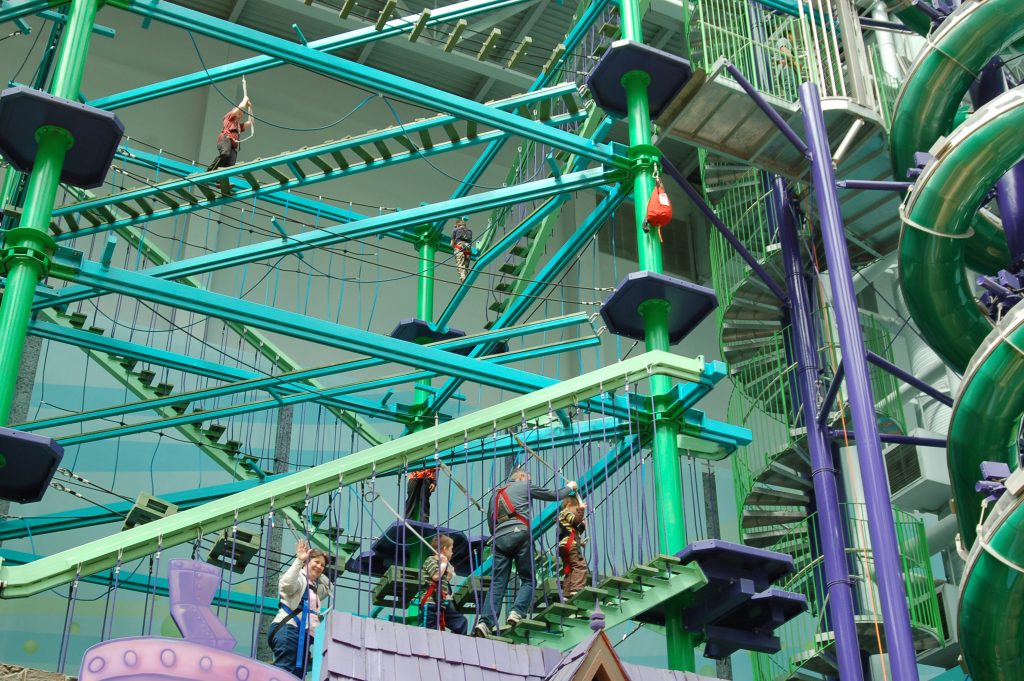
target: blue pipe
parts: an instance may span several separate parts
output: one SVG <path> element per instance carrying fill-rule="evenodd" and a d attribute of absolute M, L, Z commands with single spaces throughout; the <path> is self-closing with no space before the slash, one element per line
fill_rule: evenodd
<path fill-rule="evenodd" d="M 902 681 L 917 681 L 919 677 L 903 579 L 899 548 L 895 532 L 887 474 L 881 452 L 874 400 L 864 348 L 864 343 L 832 163 L 826 125 L 817 86 L 814 82 L 800 85 L 800 97 L 806 134 L 811 152 L 811 175 L 816 197 L 840 342 L 861 470 L 871 543 L 875 561 L 884 624 L 893 677 Z"/>
<path fill-rule="evenodd" d="M 811 322 L 813 308 L 804 277 L 804 264 L 796 225 L 784 180 L 776 177 L 772 184 L 772 209 L 775 216 L 785 265 L 788 296 L 790 302 L 792 338 L 797 362 L 796 376 L 811 462 L 815 507 L 819 517 L 818 530 L 826 580 L 826 590 L 831 623 L 835 633 L 840 676 L 845 681 L 863 681 L 863 675 L 860 663 L 860 650 L 855 622 L 852 589 L 848 566 L 834 461 L 823 431 L 816 419 L 818 360 Z"/>

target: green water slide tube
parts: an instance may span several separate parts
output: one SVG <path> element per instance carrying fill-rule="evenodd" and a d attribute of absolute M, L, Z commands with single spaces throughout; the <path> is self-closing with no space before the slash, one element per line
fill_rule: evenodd
<path fill-rule="evenodd" d="M 936 159 L 925 168 L 907 202 L 900 251 L 901 284 L 911 313 L 933 348 L 964 376 L 951 420 L 946 451 L 963 545 L 973 546 L 963 581 L 959 619 L 959 635 L 964 658 L 974 681 L 1020 681 L 1024 676 L 1024 562 L 1024 507 L 1012 494 L 984 523 L 981 542 L 975 542 L 981 515 L 981 496 L 973 490 L 982 460 L 1004 461 L 1016 468 L 1016 440 L 1024 408 L 1024 308 L 1018 306 L 994 328 L 971 297 L 964 262 L 964 239 L 988 189 L 1024 155 L 1024 89 L 1018 88 L 1000 96 L 974 114 L 946 140 L 932 149 Z"/>
<path fill-rule="evenodd" d="M 1020 0 L 967 0 L 932 34 L 905 80 L 897 101 L 891 128 L 890 140 L 894 177 L 902 180 L 912 165 L 914 152 L 929 150 L 936 141 L 953 129 L 957 111 L 975 77 L 992 58 L 1006 51 L 1008 45 L 1024 37 L 1024 3 Z M 975 271 L 993 273 L 1008 265 L 1009 255 L 1002 232 L 988 221 L 974 219 L 974 236 L 966 241 L 966 264 Z M 961 368 L 967 363 L 965 359 L 958 364 Z"/>

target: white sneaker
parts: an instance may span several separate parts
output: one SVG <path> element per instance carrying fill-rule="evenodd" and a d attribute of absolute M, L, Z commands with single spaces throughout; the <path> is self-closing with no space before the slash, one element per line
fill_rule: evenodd
<path fill-rule="evenodd" d="M 509 626 L 515 626 L 522 620 L 524 616 L 514 610 L 509 612 L 506 622 Z"/>
<path fill-rule="evenodd" d="M 480 637 L 487 637 L 491 635 L 491 630 L 487 623 L 479 620 L 476 624 L 473 630 L 473 636 Z"/>

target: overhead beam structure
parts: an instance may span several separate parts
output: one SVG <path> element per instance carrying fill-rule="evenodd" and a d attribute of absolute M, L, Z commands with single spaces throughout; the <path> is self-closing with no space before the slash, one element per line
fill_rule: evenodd
<path fill-rule="evenodd" d="M 204 14 L 175 5 L 164 0 L 128 0 L 125 8 L 133 13 L 227 42 L 299 65 L 308 70 L 395 97 L 440 112 L 445 112 L 585 157 L 595 162 L 613 167 L 626 168 L 630 164 L 625 155 L 615 151 L 611 145 L 596 144 L 571 133 L 483 105 L 478 102 L 325 53 Z"/>
<path fill-rule="evenodd" d="M 436 448 L 456 447 L 467 438 L 477 438 L 547 414 L 549 410 L 581 403 L 605 391 L 616 390 L 627 382 L 634 383 L 652 376 L 691 383 L 711 382 L 704 360 L 686 358 L 665 352 L 650 352 L 498 404 L 449 422 L 441 424 L 286 477 L 126 531 L 82 545 L 26 565 L 10 566 L 0 562 L 0 598 L 25 597 L 73 580 L 76 574 L 89 575 L 114 566 L 117 561 L 131 561 L 152 553 L 160 543 L 165 548 L 193 540 L 197 537 L 268 513 L 272 510 L 301 504 L 313 497 L 334 491 L 382 472 L 402 467 L 433 454 Z"/>
<path fill-rule="evenodd" d="M 326 227 L 310 232 L 199 256 L 142 271 L 143 275 L 163 279 L 174 279 L 303 252 L 313 248 L 322 248 L 346 241 L 373 236 L 438 219 L 486 210 L 499 205 L 507 205 L 541 199 L 561 193 L 593 188 L 616 181 L 622 173 L 614 169 L 598 168 L 477 194 L 457 200 L 451 200 L 368 218 L 355 223 Z M 36 309 L 65 304 L 94 297 L 96 293 L 87 287 L 70 287 L 46 296 L 39 296 L 33 305 Z"/>

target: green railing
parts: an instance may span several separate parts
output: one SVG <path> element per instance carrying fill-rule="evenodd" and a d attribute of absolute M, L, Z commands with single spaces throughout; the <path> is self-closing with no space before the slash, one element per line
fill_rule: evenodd
<path fill-rule="evenodd" d="M 796 400 L 795 365 L 788 358 L 785 342 L 788 327 L 779 330 L 765 343 L 757 354 L 732 366 L 734 388 L 728 408 L 728 421 L 751 429 L 755 434 L 754 442 L 737 450 L 732 459 L 734 484 L 738 508 L 741 513 L 747 496 L 768 466 L 794 445 L 803 432 L 795 428 L 802 422 Z M 871 364 L 869 370 L 881 431 L 889 433 L 906 433 L 906 427 L 898 383 L 892 375 Z M 861 322 L 866 349 L 892 361 L 891 332 L 871 315 L 861 314 Z M 819 350 L 819 366 L 824 367 L 824 379 L 830 380 L 836 362 L 840 355 L 830 306 L 823 305 L 825 340 Z M 840 397 L 832 411 L 831 422 L 841 429 L 852 430 L 845 402 Z"/>
<path fill-rule="evenodd" d="M 809 610 L 776 631 L 782 643 L 781 651 L 771 655 L 754 653 L 752 661 L 757 681 L 786 681 L 798 670 L 835 645 L 827 613 L 826 581 L 821 558 L 812 552 L 809 537 L 818 537 L 817 516 L 812 514 L 772 548 L 793 555 L 796 571 L 784 585 L 784 589 L 805 595 Z M 919 635 L 939 643 L 944 637 L 923 522 L 902 511 L 893 509 L 894 521 L 899 546 L 911 625 Z M 879 596 L 874 582 L 875 566 L 869 538 L 864 504 L 842 504 L 851 577 L 854 585 L 855 612 L 862 648 L 866 650 L 877 649 L 882 627 Z"/>
<path fill-rule="evenodd" d="M 893 115 L 900 88 L 900 82 L 886 72 L 882 64 L 879 45 L 872 43 L 868 47 L 874 78 L 880 111 L 886 132 L 890 130 Z"/>
<path fill-rule="evenodd" d="M 736 165 L 735 163 L 710 154 L 702 148 L 699 152 L 700 166 L 705 197 L 717 214 L 756 259 L 766 261 L 770 249 L 777 248 L 777 238 L 767 221 L 769 196 L 760 170 Z M 718 313 L 720 321 L 732 303 L 737 288 L 751 276 L 751 270 L 739 255 L 717 231 L 712 231 L 710 242 L 713 284 L 719 299 Z"/>
<path fill-rule="evenodd" d="M 798 100 L 798 86 L 805 81 L 817 82 L 823 97 L 847 97 L 848 92 L 844 74 L 846 54 L 843 48 L 837 21 L 829 3 L 816 3 L 815 9 L 804 3 L 797 3 L 802 15 L 795 17 L 782 15 L 745 0 L 698 0 L 693 17 L 693 25 L 700 33 L 703 48 L 698 63 L 708 72 L 721 57 L 727 58 L 739 68 L 761 93 L 794 103 Z M 869 100 L 862 105 L 872 105 Z"/>

